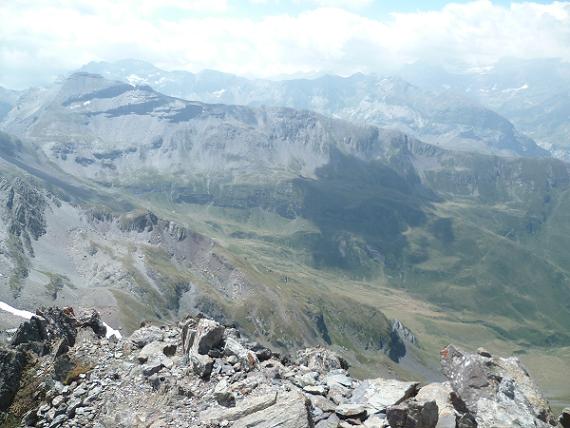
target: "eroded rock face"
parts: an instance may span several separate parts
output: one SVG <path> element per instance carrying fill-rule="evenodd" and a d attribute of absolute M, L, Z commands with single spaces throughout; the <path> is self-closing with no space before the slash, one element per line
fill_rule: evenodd
<path fill-rule="evenodd" d="M 46 317 L 25 325 L 33 334 L 26 336 L 42 346 L 29 347 L 26 341 L 0 352 L 0 420 L 20 420 L 20 427 L 58 428 L 195 427 L 211 428 L 232 427 L 331 428 L 357 426 L 372 428 L 465 428 L 500 426 L 531 426 L 538 427 L 545 423 L 534 414 L 529 418 L 529 408 L 538 415 L 551 414 L 547 406 L 542 408 L 540 398 L 518 364 L 510 359 L 494 359 L 481 354 L 467 354 L 450 347 L 443 367 L 449 382 L 431 384 L 421 387 L 418 383 L 379 378 L 361 381 L 351 377 L 343 360 L 333 352 L 324 348 L 312 348 L 299 351 L 294 359 L 281 359 L 266 348 L 243 337 L 235 330 L 203 317 L 188 318 L 176 325 L 145 326 L 134 332 L 131 337 L 118 342 L 102 335 L 97 315 L 89 312 L 75 319 L 72 311 L 59 312 L 56 308 L 41 311 Z M 519 405 L 524 394 L 526 407 L 512 407 L 506 412 L 505 398 L 500 395 L 516 397 L 512 401 Z M 22 361 L 23 347 L 30 355 L 39 350 L 30 360 Z M 75 331 L 71 342 L 67 334 Z"/>
<path fill-rule="evenodd" d="M 448 378 L 455 393 L 461 398 L 469 412 L 473 414 L 480 428 L 499 426 L 520 427 L 547 427 L 555 424 L 554 418 L 547 402 L 517 358 L 493 358 L 487 351 L 476 354 L 465 353 L 450 345 L 442 351 L 442 367 L 444 375 Z"/>
<path fill-rule="evenodd" d="M 40 343 L 44 341 L 47 337 L 46 328 L 46 321 L 37 317 L 32 317 L 29 321 L 22 323 L 18 328 L 11 342 L 12 346 L 17 346 L 23 344 L 36 343 Z"/>

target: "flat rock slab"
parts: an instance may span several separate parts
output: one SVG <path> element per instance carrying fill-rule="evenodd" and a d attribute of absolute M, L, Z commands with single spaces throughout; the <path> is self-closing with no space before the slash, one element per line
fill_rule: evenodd
<path fill-rule="evenodd" d="M 339 385 L 341 386 L 350 388 L 353 384 L 353 379 L 346 375 L 343 370 L 335 370 L 325 376 L 325 381 L 326 385 L 330 387 Z"/>
<path fill-rule="evenodd" d="M 335 409 L 336 414 L 344 418 L 350 418 L 355 417 L 362 416 L 366 415 L 366 408 L 360 404 L 356 404 L 347 403 L 341 404 Z"/>
<path fill-rule="evenodd" d="M 336 404 L 324 397 L 319 395 L 309 395 L 308 397 L 313 407 L 321 410 L 324 412 L 333 412 L 336 410 L 337 406 Z"/>
<path fill-rule="evenodd" d="M 361 405 L 371 414 L 381 412 L 390 406 L 398 404 L 414 395 L 418 387 L 419 382 L 409 382 L 394 380 L 388 380 L 380 378 L 363 381 L 353 392 L 352 396 L 348 402 L 352 404 L 357 404 Z"/>
<path fill-rule="evenodd" d="M 298 392 L 292 392 L 284 394 L 279 394 L 275 404 L 265 409 L 252 414 L 236 421 L 232 426 L 234 428 L 248 428 L 252 427 L 263 428 L 307 428 L 312 426 L 309 413 L 307 407 L 308 402 L 304 395 Z"/>

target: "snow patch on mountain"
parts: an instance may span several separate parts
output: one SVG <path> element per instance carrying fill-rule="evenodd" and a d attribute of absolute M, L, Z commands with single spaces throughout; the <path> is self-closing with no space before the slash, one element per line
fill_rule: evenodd
<path fill-rule="evenodd" d="M 32 318 L 35 314 L 31 312 L 24 310 L 19 310 L 4 302 L 0 301 L 0 310 L 11 313 L 11 314 L 28 320 Z"/>

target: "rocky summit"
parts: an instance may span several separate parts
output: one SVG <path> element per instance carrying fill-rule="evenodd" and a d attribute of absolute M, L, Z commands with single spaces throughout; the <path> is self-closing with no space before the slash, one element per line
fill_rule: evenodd
<path fill-rule="evenodd" d="M 35 315 L 21 325 L 0 349 L 0 422 L 3 427 L 262 427 L 390 427 L 394 428 L 547 427 L 570 427 L 568 409 L 556 420 L 547 402 L 517 358 L 495 358 L 483 348 L 471 354 L 450 345 L 441 351 L 442 371 L 448 381 L 423 385 L 418 382 L 379 378 L 360 380 L 349 375 L 349 364 L 335 353 L 323 347 L 302 349 L 291 355 L 277 354 L 259 343 L 250 341 L 232 326 L 223 325 L 200 314 L 187 317 L 175 324 L 159 325 L 144 323 L 126 339 L 110 331 L 94 309 L 39 308 Z"/>

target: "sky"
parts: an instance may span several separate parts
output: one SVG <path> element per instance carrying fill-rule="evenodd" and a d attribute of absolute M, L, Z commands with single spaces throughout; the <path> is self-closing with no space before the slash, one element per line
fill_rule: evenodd
<path fill-rule="evenodd" d="M 253 77 L 273 78 L 327 73 L 347 75 L 357 72 L 380 72 L 418 61 L 449 67 L 476 69 L 490 66 L 503 57 L 531 59 L 548 57 L 570 62 L 570 1 L 498 1 L 484 0 L 447 2 L 440 0 L 69 0 L 0 0 L 0 86 L 16 89 L 48 84 L 58 77 L 91 61 L 114 61 L 127 58 L 142 59 L 167 70 L 180 69 L 197 72 L 203 69 L 213 69 Z"/>

